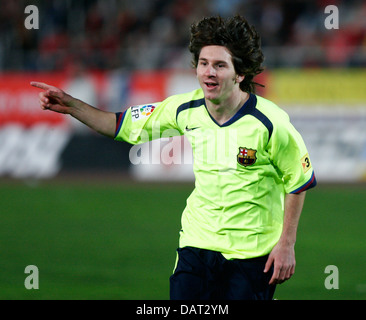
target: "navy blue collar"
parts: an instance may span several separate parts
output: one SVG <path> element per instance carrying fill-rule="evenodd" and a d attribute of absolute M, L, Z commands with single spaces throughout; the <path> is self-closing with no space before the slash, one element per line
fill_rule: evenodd
<path fill-rule="evenodd" d="M 247 101 L 244 104 L 230 120 L 221 125 L 217 123 L 217 121 L 212 117 L 207 108 L 206 103 L 205 101 L 204 104 L 209 115 L 214 122 L 216 124 L 220 127 L 225 127 L 230 125 L 238 120 L 244 116 L 248 114 L 251 114 L 255 108 L 257 103 L 257 98 L 255 94 L 249 93 L 249 97 Z"/>

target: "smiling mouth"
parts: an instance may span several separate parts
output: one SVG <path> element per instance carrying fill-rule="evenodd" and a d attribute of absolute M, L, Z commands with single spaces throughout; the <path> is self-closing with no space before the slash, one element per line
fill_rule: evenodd
<path fill-rule="evenodd" d="M 219 85 L 216 83 L 205 83 L 206 86 L 211 89 L 216 87 Z"/>

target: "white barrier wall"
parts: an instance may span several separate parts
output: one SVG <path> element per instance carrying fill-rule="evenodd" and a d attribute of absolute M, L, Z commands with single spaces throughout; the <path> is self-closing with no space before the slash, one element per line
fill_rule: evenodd
<path fill-rule="evenodd" d="M 303 108 L 298 111 L 290 110 L 289 112 L 293 124 L 302 135 L 308 148 L 318 181 L 337 182 L 347 182 L 364 181 L 366 178 L 366 108 L 360 108 L 350 109 L 345 106 L 343 107 L 325 108 L 320 106 L 313 110 L 311 115 L 307 114 Z"/>

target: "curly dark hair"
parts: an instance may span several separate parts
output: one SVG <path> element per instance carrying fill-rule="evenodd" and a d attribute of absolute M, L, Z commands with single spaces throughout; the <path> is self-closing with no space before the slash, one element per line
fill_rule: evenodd
<path fill-rule="evenodd" d="M 248 23 L 247 20 L 239 15 L 230 18 L 224 19 L 219 16 L 213 17 L 208 17 L 191 26 L 191 37 L 189 47 L 190 52 L 194 55 L 192 63 L 196 69 L 201 50 L 204 46 L 215 45 L 225 46 L 232 54 L 234 68 L 237 74 L 245 76 L 245 79 L 239 84 L 242 91 L 254 93 L 256 84 L 262 87 L 264 86 L 253 81 L 253 78 L 265 69 L 260 65 L 264 62 L 264 57 L 261 48 L 259 35 L 253 26 Z"/>

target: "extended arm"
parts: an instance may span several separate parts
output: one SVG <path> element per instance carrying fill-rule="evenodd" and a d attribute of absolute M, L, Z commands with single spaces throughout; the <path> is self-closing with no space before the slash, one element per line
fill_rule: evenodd
<path fill-rule="evenodd" d="M 40 82 L 31 82 L 31 85 L 44 90 L 45 91 L 40 92 L 39 96 L 41 108 L 45 110 L 51 110 L 60 113 L 69 114 L 83 123 L 92 129 L 106 136 L 113 138 L 115 134 L 116 118 L 115 114 L 110 112 L 106 112 L 91 106 L 69 95 L 60 89 Z"/>
<path fill-rule="evenodd" d="M 295 271 L 295 264 L 296 266 L 294 246 L 295 246 L 297 229 L 299 221 L 305 198 L 306 191 L 299 194 L 286 194 L 285 199 L 285 204 L 283 228 L 281 236 L 278 242 L 270 254 L 267 261 L 264 272 L 268 272 L 273 262 L 274 264 L 274 272 L 269 284 L 279 284 L 291 278 Z"/>

